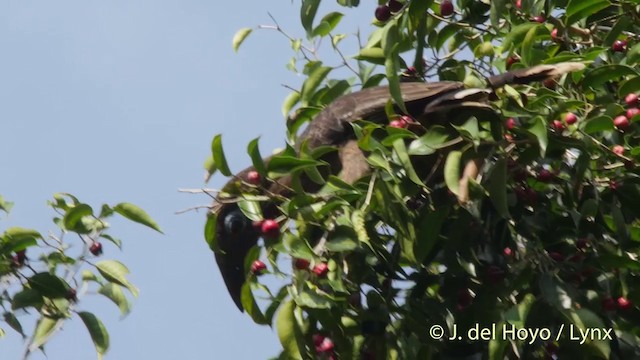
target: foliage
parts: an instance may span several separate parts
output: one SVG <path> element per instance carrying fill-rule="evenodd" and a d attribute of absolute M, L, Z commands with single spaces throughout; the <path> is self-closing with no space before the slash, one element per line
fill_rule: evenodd
<path fill-rule="evenodd" d="M 124 289 L 136 298 L 139 290 L 126 279 L 129 271 L 125 265 L 116 260 L 95 260 L 103 254 L 102 242 L 109 242 L 121 249 L 122 242 L 108 233 L 109 225 L 106 221 L 115 214 L 162 232 L 157 224 L 145 211 L 130 203 L 120 203 L 114 206 L 103 204 L 98 212 L 69 193 L 57 193 L 49 204 L 56 213 L 53 220 L 60 234 L 44 236 L 36 230 L 18 227 L 7 228 L 0 236 L 0 281 L 2 288 L 0 295 L 4 323 L 27 340 L 25 359 L 31 353 L 39 349 L 43 351 L 51 336 L 63 326 L 64 322 L 77 315 L 86 326 L 100 359 L 109 349 L 109 334 L 101 320 L 91 312 L 81 310 L 82 299 L 89 294 L 99 294 L 107 298 L 118 307 L 123 317 L 130 312 L 131 302 Z M 0 210 L 8 214 L 13 204 L 0 198 Z M 35 320 L 35 326 L 22 327 L 23 322 Z M 29 317 L 30 312 L 37 314 L 37 318 Z M 4 327 L 0 329 L 0 336 L 5 334 Z"/>
<path fill-rule="evenodd" d="M 587 68 L 556 80 L 498 89 L 494 116 L 472 116 L 455 126 L 455 135 L 427 122 L 411 131 L 365 121 L 353 124 L 361 148 L 366 151 L 373 174 L 352 185 L 332 176 L 325 180 L 314 175 L 325 165 L 306 152 L 296 154 L 291 148 L 264 164 L 257 152 L 257 139 L 248 148 L 254 167 L 269 178 L 309 176 L 326 184 L 318 194 L 296 191 L 291 198 L 266 197 L 277 203 L 284 223 L 279 241 L 266 239 L 246 260 L 247 265 L 260 256 L 269 259 L 270 274 L 287 282 L 281 289 L 269 289 L 253 275 L 243 291 L 243 304 L 256 323 L 275 325 L 284 348 L 280 358 L 423 359 L 478 353 L 490 359 L 594 358 L 631 359 L 640 349 L 640 172 L 640 117 L 632 109 L 639 105 L 626 95 L 640 92 L 640 3 L 636 0 L 457 0 L 453 17 L 442 17 L 437 1 L 405 0 L 387 21 L 373 20 L 373 31 L 354 56 L 344 56 L 340 48 L 347 35 L 335 32 L 343 16 L 340 12 L 318 15 L 320 0 L 303 0 L 299 16 L 307 38 L 289 38 L 295 55 L 287 66 L 306 77 L 301 87 L 286 98 L 283 107 L 292 146 L 301 127 L 313 119 L 320 109 L 345 93 L 387 82 L 397 109 L 388 108 L 389 121 L 404 113 L 399 82 L 418 79 L 463 81 L 467 86 L 482 86 L 485 76 L 534 65 L 574 61 L 586 63 Z M 456 199 L 462 167 L 470 159 L 483 159 L 480 176 L 470 183 L 470 202 L 462 204 Z M 455 329 L 462 335 L 475 326 L 490 328 L 494 323 L 498 329 L 493 338 L 475 341 L 446 339 Z M 207 168 L 229 174 L 219 136 L 215 138 Z M 259 208 L 266 195 L 262 188 L 249 185 L 242 197 L 242 210 Z M 440 182 L 419 176 L 414 165 L 420 159 L 436 159 L 445 166 L 432 165 L 435 172 L 443 172 Z M 611 339 L 596 336 L 581 343 L 570 338 L 569 329 L 614 329 Z M 548 329 L 552 337 L 502 337 L 503 325 L 526 329 Z M 331 67 L 318 59 L 320 43 L 329 44 L 344 62 Z M 310 260 L 311 266 L 288 268 L 278 258 Z M 235 51 L 253 31 L 242 28 L 232 42 Z M 342 6 L 356 6 L 374 12 L 357 1 L 337 1 Z M 433 334 L 434 325 L 445 329 L 444 340 Z M 328 272 L 316 271 L 318 264 L 328 264 Z M 258 293 L 266 294 L 267 301 L 255 301 Z M 210 219 L 206 234 L 214 233 Z M 618 117 L 629 113 L 627 124 Z"/>

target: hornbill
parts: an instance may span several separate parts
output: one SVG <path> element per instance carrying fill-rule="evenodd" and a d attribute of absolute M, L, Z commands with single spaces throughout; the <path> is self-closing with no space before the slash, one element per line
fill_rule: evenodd
<path fill-rule="evenodd" d="M 352 183 L 369 173 L 370 169 L 365 155 L 358 146 L 350 123 L 360 119 L 384 124 L 387 120 L 384 108 L 390 98 L 389 87 L 379 86 L 344 95 L 327 106 L 311 121 L 296 143 L 297 151 L 304 142 L 309 150 L 324 145 L 337 147 L 339 151 L 326 154 L 321 158 L 329 164 L 329 172 L 340 177 L 345 182 Z M 569 72 L 584 69 L 583 63 L 566 62 L 550 65 L 540 65 L 529 68 L 515 70 L 487 78 L 488 88 L 466 88 L 462 82 L 449 81 L 428 83 L 414 82 L 400 83 L 401 94 L 409 115 L 422 125 L 449 124 L 453 118 L 471 114 L 478 111 L 495 111 L 489 104 L 497 89 L 507 84 L 522 84 L 554 78 Z M 244 259 L 247 253 L 256 244 L 260 234 L 249 219 L 245 217 L 236 204 L 219 194 L 211 210 L 217 217 L 216 236 L 218 247 L 215 257 L 226 286 L 235 304 L 242 312 L 241 289 L 245 281 Z M 287 197 L 291 195 L 290 177 L 284 177 L 266 185 L 267 192 Z M 238 173 L 226 184 L 221 193 L 229 193 L 231 189 L 239 189 L 247 180 L 247 176 L 255 168 L 251 167 Z M 468 163 L 463 172 L 462 187 L 469 178 L 474 178 L 478 175 L 479 159 Z M 300 181 L 305 192 L 317 192 L 321 185 L 303 177 Z M 275 204 L 263 204 L 264 218 L 276 218 L 278 214 Z M 433 167 L 429 166 L 421 170 L 427 174 Z M 467 200 L 459 197 L 460 202 Z"/>

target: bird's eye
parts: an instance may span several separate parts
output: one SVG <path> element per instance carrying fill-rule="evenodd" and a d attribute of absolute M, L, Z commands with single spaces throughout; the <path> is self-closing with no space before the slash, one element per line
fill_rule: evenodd
<path fill-rule="evenodd" d="M 225 217 L 224 224 L 226 232 L 232 234 L 237 234 L 244 230 L 247 223 L 247 218 L 243 215 L 241 211 L 237 210 L 230 213 Z"/>

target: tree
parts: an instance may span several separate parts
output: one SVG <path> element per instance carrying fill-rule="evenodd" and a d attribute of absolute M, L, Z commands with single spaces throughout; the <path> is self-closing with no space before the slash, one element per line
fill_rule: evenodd
<path fill-rule="evenodd" d="M 296 38 L 273 26 L 290 40 L 295 54 L 289 66 L 306 77 L 301 87 L 286 98 L 283 105 L 290 143 L 284 151 L 263 161 L 255 139 L 247 146 L 257 181 L 248 181 L 244 171 L 216 195 L 219 201 L 235 203 L 246 217 L 258 223 L 273 216 L 281 224 L 280 231 L 265 237 L 244 259 L 247 280 L 241 290 L 241 304 L 257 324 L 275 324 L 284 350 L 279 358 L 402 359 L 444 358 L 480 354 L 484 358 L 594 358 L 631 359 L 640 348 L 640 289 L 639 284 L 640 196 L 638 119 L 640 4 L 636 1 L 580 0 L 456 1 L 390 1 L 372 9 L 359 6 L 376 17 L 371 34 L 355 56 L 347 57 L 340 48 L 347 35 L 334 32 L 344 15 L 336 11 L 317 17 L 320 0 L 302 0 L 300 18 L 306 38 Z M 385 119 L 365 119 L 351 124 L 359 147 L 365 152 L 372 172 L 353 184 L 327 172 L 327 155 L 336 149 L 295 144 L 297 132 L 337 97 L 387 82 L 389 89 Z M 568 61 L 584 63 L 586 68 L 560 77 L 526 85 L 507 85 L 493 93 L 490 111 L 461 112 L 445 126 L 425 119 L 408 119 L 400 84 L 406 81 L 461 81 L 470 88 L 486 88 L 484 79 L 503 71 Z M 218 171 L 230 177 L 219 135 L 215 137 L 206 167 L 210 175 Z M 218 212 L 211 212 L 207 220 L 204 235 L 212 250 L 220 253 Z M 343 61 L 339 66 L 328 66 L 317 58 L 320 44 L 331 47 Z M 268 276 L 284 279 L 285 285 L 271 289 L 263 284 L 265 265 L 256 259 L 268 260 Z M 477 170 L 468 179 L 468 190 L 460 187 L 466 165 L 477 160 Z M 250 28 L 239 30 L 233 41 L 234 50 L 253 32 Z M 273 183 L 286 178 L 291 190 L 271 192 Z M 320 192 L 304 191 L 303 181 L 319 183 Z M 358 7 L 359 1 L 337 1 L 341 6 Z M 279 258 L 293 259 L 292 269 Z"/>
<path fill-rule="evenodd" d="M 123 316 L 128 314 L 131 306 L 130 301 L 124 290 L 136 298 L 139 290 L 126 278 L 129 271 L 124 264 L 116 260 L 95 260 L 103 254 L 102 241 L 110 241 L 120 248 L 122 241 L 108 233 L 109 225 L 106 221 L 116 214 L 161 232 L 160 227 L 144 210 L 130 203 L 119 203 L 113 206 L 103 204 L 97 214 L 90 206 L 69 193 L 56 193 L 48 205 L 57 213 L 52 220 L 60 230 L 45 237 L 38 230 L 19 227 L 7 228 L 0 236 L 0 280 L 2 284 L 0 303 L 3 309 L 3 320 L 12 329 L 20 334 L 27 342 L 24 357 L 37 350 L 44 351 L 45 345 L 53 334 L 62 328 L 64 322 L 77 316 L 86 326 L 93 342 L 99 359 L 109 350 L 109 333 L 98 316 L 81 308 L 81 299 L 94 291 L 110 300 L 116 305 Z M 13 202 L 5 201 L 0 195 L 0 212 L 8 214 L 13 206 Z M 34 326 L 23 327 L 23 322 L 34 320 Z M 23 316 L 30 311 L 34 312 L 32 316 Z M 0 328 L 0 336 L 4 335 L 4 329 Z"/>

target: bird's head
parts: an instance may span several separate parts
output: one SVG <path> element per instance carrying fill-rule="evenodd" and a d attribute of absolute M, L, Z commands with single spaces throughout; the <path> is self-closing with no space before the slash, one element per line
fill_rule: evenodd
<path fill-rule="evenodd" d="M 208 229 L 207 241 L 214 252 L 216 261 L 228 291 L 237 307 L 243 312 L 241 300 L 242 287 L 246 279 L 245 259 L 251 248 L 256 245 L 261 235 L 260 228 L 241 209 L 239 204 L 243 199 L 243 194 L 253 194 L 261 196 L 265 193 L 270 193 L 279 189 L 272 181 L 257 181 L 254 177 L 256 173 L 255 168 L 250 167 L 235 175 L 221 190 L 216 197 L 209 213 L 211 224 L 215 229 Z M 276 205 L 273 201 L 261 201 L 259 204 L 264 218 L 276 217 L 278 213 Z"/>

